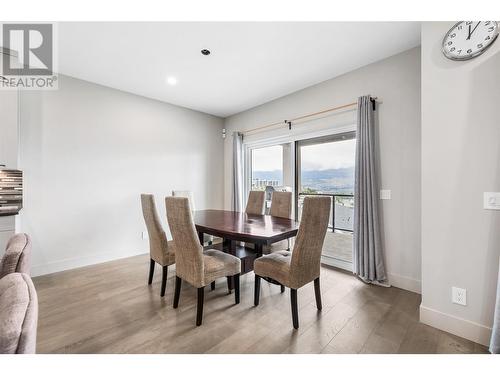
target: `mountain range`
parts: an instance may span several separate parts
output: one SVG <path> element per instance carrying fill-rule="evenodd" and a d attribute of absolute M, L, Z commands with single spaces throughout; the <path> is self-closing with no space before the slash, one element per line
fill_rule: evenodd
<path fill-rule="evenodd" d="M 350 167 L 348 168 L 344 168 L 320 170 L 306 170 L 301 172 L 301 180 L 302 190 L 306 189 L 324 193 L 333 193 L 352 194 L 354 187 L 354 167 Z M 272 171 L 253 171 L 253 179 L 257 178 L 263 180 L 278 180 L 282 185 L 282 171 L 278 170 Z"/>

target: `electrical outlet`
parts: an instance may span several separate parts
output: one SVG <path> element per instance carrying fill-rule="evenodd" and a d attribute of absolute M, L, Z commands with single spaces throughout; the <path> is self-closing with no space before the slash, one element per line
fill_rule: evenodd
<path fill-rule="evenodd" d="M 141 234 L 141 238 L 144 240 L 148 239 L 148 233 L 146 231 L 142 231 Z"/>
<path fill-rule="evenodd" d="M 453 303 L 465 306 L 467 305 L 466 298 L 466 289 L 456 287 L 452 287 L 452 301 Z"/>

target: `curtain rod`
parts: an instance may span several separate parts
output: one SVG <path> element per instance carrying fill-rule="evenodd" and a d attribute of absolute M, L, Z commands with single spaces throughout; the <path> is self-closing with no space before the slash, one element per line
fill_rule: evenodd
<path fill-rule="evenodd" d="M 311 113 L 287 120 L 282 121 L 269 124 L 251 129 L 241 132 L 245 134 L 257 132 L 261 130 L 280 125 L 288 125 L 288 127 L 291 131 L 291 126 L 293 122 L 311 117 L 317 116 L 322 114 L 352 107 L 358 104 L 356 101 L 351 103 L 335 107 L 312 113 Z M 371 97 L 370 99 L 372 102 L 375 111 L 375 104 L 378 97 Z"/>

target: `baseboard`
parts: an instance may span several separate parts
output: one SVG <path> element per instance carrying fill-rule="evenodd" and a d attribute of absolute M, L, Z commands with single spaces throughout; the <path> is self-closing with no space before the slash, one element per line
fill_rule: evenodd
<path fill-rule="evenodd" d="M 396 274 L 388 273 L 389 282 L 392 286 L 420 294 L 421 294 L 421 281 L 407 277 Z M 348 271 L 352 272 L 353 266 L 351 262 L 344 261 L 340 259 L 324 255 L 321 258 L 321 263 Z"/>
<path fill-rule="evenodd" d="M 389 282 L 392 286 L 417 293 L 421 295 L 421 280 L 414 279 L 404 276 L 392 273 L 388 273 Z"/>
<path fill-rule="evenodd" d="M 491 338 L 492 328 L 467 320 L 451 315 L 420 305 L 420 321 L 435 328 L 448 332 L 455 335 L 486 346 L 489 346 L 490 336 Z"/>
<path fill-rule="evenodd" d="M 137 251 L 123 252 L 107 252 L 81 257 L 71 258 L 31 266 L 31 275 L 34 277 L 82 267 L 110 261 L 129 257 L 138 255 L 145 254 L 144 250 L 135 250 Z"/>

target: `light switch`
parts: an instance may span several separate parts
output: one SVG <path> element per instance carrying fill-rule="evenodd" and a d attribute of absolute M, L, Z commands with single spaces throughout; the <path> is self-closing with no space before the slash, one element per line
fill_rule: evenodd
<path fill-rule="evenodd" d="M 496 210 L 500 210 L 500 192 L 485 192 L 484 195 L 484 209 Z"/>
<path fill-rule="evenodd" d="M 380 199 L 383 200 L 390 200 L 391 198 L 391 190 L 380 190 Z"/>

